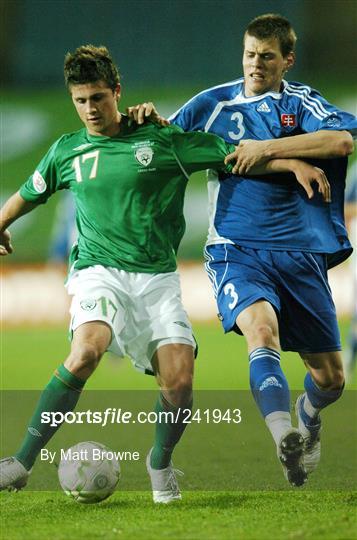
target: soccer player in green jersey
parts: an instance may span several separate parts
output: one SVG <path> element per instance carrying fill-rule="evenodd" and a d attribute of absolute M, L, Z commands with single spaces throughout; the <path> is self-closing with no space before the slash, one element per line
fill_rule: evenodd
<path fill-rule="evenodd" d="M 117 104 L 120 97 L 119 73 L 105 47 L 83 46 L 65 57 L 65 79 L 77 112 L 85 127 L 79 131 L 64 135 L 54 143 L 25 184 L 5 203 L 0 216 L 0 256 L 12 253 L 10 234 L 7 227 L 17 219 L 46 201 L 57 190 L 70 189 L 75 199 L 78 239 L 71 252 L 67 290 L 72 297 L 70 330 L 72 335 L 71 351 L 67 359 L 58 368 L 41 395 L 21 446 L 14 457 L 3 459 L 0 464 L 0 489 L 21 489 L 26 483 L 37 456 L 58 428 L 41 422 L 41 414 L 45 411 L 69 412 L 75 408 L 86 381 L 96 368 L 104 352 L 108 350 L 120 356 L 127 354 L 139 370 L 155 375 L 161 390 L 155 409 L 157 413 L 168 411 L 175 413 L 175 423 L 157 423 L 154 444 L 147 457 L 147 468 L 151 479 L 154 502 L 166 503 L 181 498 L 171 461 L 171 455 L 185 428 L 182 411 L 192 407 L 192 384 L 196 346 L 189 320 L 182 305 L 179 279 L 176 269 L 176 253 L 185 229 L 183 202 L 188 176 L 194 171 L 209 168 L 225 171 L 224 157 L 235 148 L 214 135 L 196 132 L 186 133 L 176 126 L 159 126 L 151 122 L 138 126 L 118 111 Z M 312 181 L 317 180 L 328 198 L 328 184 L 316 168 L 300 164 L 297 171 L 291 160 L 284 170 L 294 170 L 298 179 L 308 190 Z M 279 171 L 279 160 L 266 164 L 266 170 Z"/>

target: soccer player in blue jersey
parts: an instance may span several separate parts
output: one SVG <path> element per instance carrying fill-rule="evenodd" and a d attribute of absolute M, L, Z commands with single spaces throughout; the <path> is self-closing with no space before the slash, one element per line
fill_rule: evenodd
<path fill-rule="evenodd" d="M 342 394 L 344 383 L 340 339 L 335 310 L 327 277 L 327 269 L 343 261 L 351 252 L 343 217 L 343 197 L 347 157 L 353 150 L 352 132 L 357 128 L 356 118 L 327 102 L 317 91 L 304 84 L 288 82 L 283 78 L 294 63 L 296 35 L 289 21 L 277 14 L 268 14 L 257 17 L 249 24 L 244 36 L 243 77 L 200 92 L 168 119 L 186 130 L 210 131 L 239 146 L 235 153 L 226 159 L 238 159 L 233 170 L 240 175 L 238 182 L 231 177 L 222 182 L 223 176 L 210 170 L 208 178 L 210 224 L 206 249 L 206 268 L 212 283 L 224 332 L 233 331 L 244 335 L 248 346 L 251 389 L 258 407 L 273 437 L 285 475 L 292 485 L 302 485 L 318 464 L 320 457 L 320 411 L 337 400 Z M 319 196 L 310 201 L 299 187 L 281 177 L 269 182 L 265 176 L 249 178 L 251 167 L 274 157 L 313 159 L 324 169 L 331 183 L 332 203 L 327 205 Z M 280 349 L 298 352 L 307 367 L 307 374 L 304 381 L 305 392 L 297 399 L 298 430 L 291 427 L 289 384 L 280 366 Z M 161 119 L 152 104 L 144 104 L 131 108 L 130 113 L 141 123 L 149 115 Z"/>

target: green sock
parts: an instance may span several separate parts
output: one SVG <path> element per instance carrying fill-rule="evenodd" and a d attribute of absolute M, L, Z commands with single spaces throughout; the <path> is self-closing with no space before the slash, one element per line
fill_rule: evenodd
<path fill-rule="evenodd" d="M 192 401 L 188 405 L 182 406 L 176 421 L 165 420 L 163 415 L 161 422 L 156 421 L 155 440 L 151 455 L 151 466 L 155 469 L 162 469 L 167 467 L 170 463 L 173 450 L 180 439 L 187 425 L 187 423 L 183 421 L 188 419 L 188 414 L 187 409 L 192 409 Z M 175 420 L 179 408 L 173 405 L 166 400 L 162 393 L 160 394 L 155 407 L 155 411 L 158 415 L 162 412 L 172 412 Z"/>
<path fill-rule="evenodd" d="M 38 454 L 51 438 L 60 426 L 51 426 L 51 423 L 41 423 L 41 413 L 45 411 L 52 412 L 60 412 L 65 413 L 73 410 L 77 404 L 80 394 L 85 382 L 73 375 L 62 365 L 55 371 L 53 376 L 41 394 L 34 413 L 29 423 L 26 435 L 19 450 L 15 456 L 24 466 L 28 470 L 32 467 Z"/>

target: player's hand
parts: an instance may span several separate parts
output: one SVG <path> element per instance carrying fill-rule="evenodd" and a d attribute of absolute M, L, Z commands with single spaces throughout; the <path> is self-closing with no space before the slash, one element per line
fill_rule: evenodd
<path fill-rule="evenodd" d="M 265 154 L 265 141 L 259 141 L 247 139 L 241 141 L 234 152 L 226 156 L 225 161 L 225 165 L 235 160 L 235 165 L 233 166 L 232 173 L 242 176 L 242 175 L 247 174 L 251 171 L 254 166 L 259 166 L 265 164 L 269 159 Z"/>
<path fill-rule="evenodd" d="M 331 203 L 331 188 L 326 176 L 323 170 L 317 167 L 311 165 L 303 161 L 296 160 L 296 165 L 294 165 L 293 171 L 295 175 L 297 180 L 302 186 L 310 199 L 314 196 L 314 191 L 311 184 L 318 183 L 318 192 L 322 194 L 323 200 L 327 203 Z"/>
<path fill-rule="evenodd" d="M 152 102 L 147 102 L 149 103 L 144 103 L 133 106 L 127 108 L 126 111 L 129 117 L 130 118 L 140 125 L 144 123 L 148 119 L 157 123 L 162 126 L 167 126 L 171 123 L 159 114 Z"/>
<path fill-rule="evenodd" d="M 13 250 L 11 243 L 11 237 L 10 233 L 6 228 L 5 230 L 0 232 L 0 256 L 5 256 L 10 254 L 14 251 Z"/>

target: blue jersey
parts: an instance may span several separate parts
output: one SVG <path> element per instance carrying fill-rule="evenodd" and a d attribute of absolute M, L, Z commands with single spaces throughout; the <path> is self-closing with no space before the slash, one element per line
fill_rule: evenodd
<path fill-rule="evenodd" d="M 209 209 L 210 224 L 207 244 L 232 243 L 247 247 L 260 249 L 302 251 L 328 254 L 329 268 L 345 259 L 351 252 L 343 217 L 343 204 L 347 158 L 316 160 L 316 164 L 324 169 L 331 186 L 333 203 L 325 204 L 318 193 L 309 201 L 304 191 L 292 174 L 263 177 L 245 177 L 229 176 L 210 171 L 208 175 Z M 171 116 L 170 120 L 186 130 L 198 130 L 215 133 L 231 143 L 238 144 L 241 139 L 251 139 L 262 140 L 292 136 L 324 129 L 357 131 L 357 122 L 354 116 L 341 110 L 330 104 L 316 91 L 300 83 L 283 81 L 281 92 L 269 92 L 255 97 L 244 97 L 244 78 L 241 79 L 211 88 L 198 94 Z"/>

